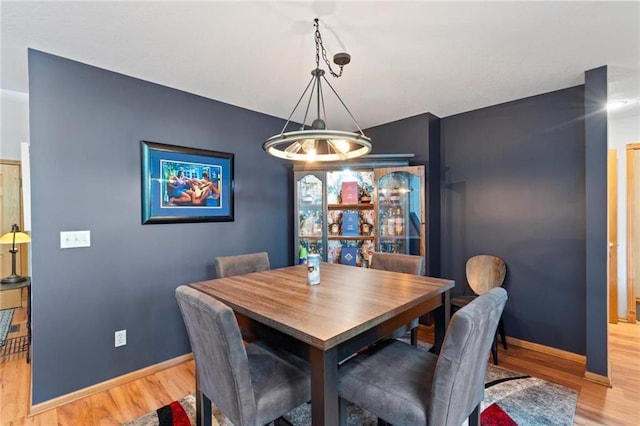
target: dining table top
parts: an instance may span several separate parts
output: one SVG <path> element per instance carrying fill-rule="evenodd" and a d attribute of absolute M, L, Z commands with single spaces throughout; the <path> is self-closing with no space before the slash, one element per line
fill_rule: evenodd
<path fill-rule="evenodd" d="M 236 312 L 291 336 L 302 342 L 322 350 L 327 350 L 415 306 L 440 295 L 454 287 L 454 281 L 450 280 L 381 270 L 377 270 L 322 262 L 320 268 L 320 283 L 316 285 L 307 285 L 307 265 L 298 265 L 194 283 L 190 286 L 210 295 L 228 305 Z"/>

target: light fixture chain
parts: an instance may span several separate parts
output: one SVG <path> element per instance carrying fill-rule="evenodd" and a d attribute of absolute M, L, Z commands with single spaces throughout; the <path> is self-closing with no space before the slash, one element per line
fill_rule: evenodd
<path fill-rule="evenodd" d="M 339 65 L 339 73 L 335 73 L 332 68 L 330 62 L 327 57 L 326 50 L 324 47 L 319 29 L 319 23 L 316 17 L 315 22 L 316 31 L 315 29 L 316 53 L 316 64 L 319 69 L 319 51 L 321 50 L 323 59 L 328 67 L 329 71 L 332 76 L 338 78 L 342 76 L 343 70 L 344 65 Z"/>

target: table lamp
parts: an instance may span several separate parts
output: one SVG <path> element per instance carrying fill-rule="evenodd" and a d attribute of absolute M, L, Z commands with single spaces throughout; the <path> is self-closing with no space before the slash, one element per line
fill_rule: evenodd
<path fill-rule="evenodd" d="M 12 266 L 11 275 L 1 279 L 0 281 L 2 284 L 15 283 L 26 281 L 28 278 L 16 274 L 16 254 L 18 251 L 15 244 L 27 243 L 31 241 L 31 238 L 26 234 L 20 231 L 17 224 L 13 224 L 11 228 L 11 232 L 5 234 L 0 237 L 0 244 L 11 244 L 12 246 L 9 251 L 12 256 Z"/>

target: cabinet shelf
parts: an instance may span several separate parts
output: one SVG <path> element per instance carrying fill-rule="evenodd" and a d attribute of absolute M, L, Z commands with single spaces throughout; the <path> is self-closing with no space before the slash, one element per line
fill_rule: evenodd
<path fill-rule="evenodd" d="M 365 240 L 371 240 L 375 239 L 375 236 L 371 235 L 367 236 L 351 236 L 335 235 L 331 235 L 333 236 L 328 236 L 328 240 L 354 240 L 358 241 Z"/>
<path fill-rule="evenodd" d="M 370 210 L 374 209 L 374 204 L 372 203 L 361 203 L 359 204 L 328 204 L 327 208 L 330 210 L 358 210 L 356 209 L 365 210 Z"/>
<path fill-rule="evenodd" d="M 321 240 L 322 238 L 322 236 L 304 235 L 300 235 L 299 237 L 300 239 L 311 240 Z"/>
<path fill-rule="evenodd" d="M 396 208 L 404 208 L 406 204 L 405 203 L 393 202 L 385 202 L 383 201 L 378 203 L 378 207 L 381 209 L 386 209 L 391 208 L 395 209 Z"/>

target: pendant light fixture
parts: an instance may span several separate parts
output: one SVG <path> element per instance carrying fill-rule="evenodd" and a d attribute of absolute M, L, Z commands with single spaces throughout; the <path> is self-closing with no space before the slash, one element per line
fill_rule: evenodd
<path fill-rule="evenodd" d="M 326 78 L 324 70 L 319 68 L 321 55 L 332 76 L 338 78 L 342 75 L 343 67 L 350 62 L 350 55 L 345 52 L 334 55 L 333 62 L 339 66 L 339 73 L 334 72 L 327 57 L 319 29 L 319 23 L 317 17 L 314 21 L 315 31 L 316 58 L 316 67 L 311 72 L 312 77 L 287 120 L 280 134 L 270 137 L 263 145 L 263 149 L 272 156 L 295 161 L 319 161 L 323 162 L 340 161 L 355 158 L 369 153 L 372 147 L 370 138 L 366 136 L 345 104 Z M 340 102 L 352 120 L 358 132 L 331 130 L 327 129 L 326 116 L 322 86 L 323 80 Z M 285 132 L 294 113 L 308 91 L 309 95 L 303 121 L 300 130 Z M 308 127 L 306 121 L 315 94 L 316 117 Z"/>

